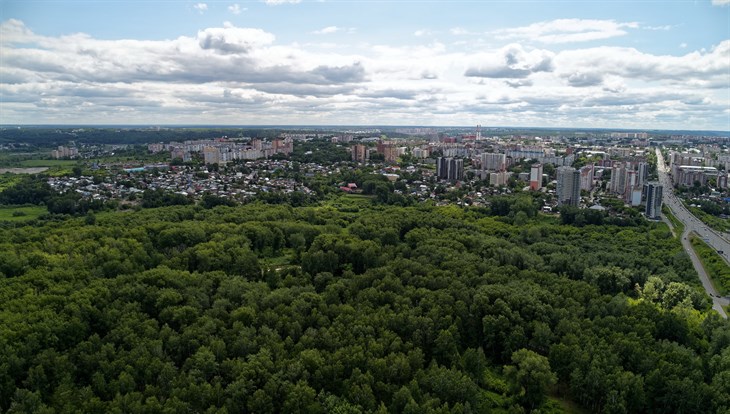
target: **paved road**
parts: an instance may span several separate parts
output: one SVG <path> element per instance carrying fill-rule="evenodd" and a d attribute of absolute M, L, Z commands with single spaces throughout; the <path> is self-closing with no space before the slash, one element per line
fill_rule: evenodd
<path fill-rule="evenodd" d="M 713 308 L 724 318 L 728 317 L 722 307 L 730 304 L 730 297 L 721 297 L 711 282 L 689 242 L 688 235 L 692 232 L 696 233 L 711 247 L 722 254 L 721 255 L 726 261 L 730 261 L 730 243 L 726 235 L 711 229 L 693 215 L 672 192 L 673 186 L 661 153 L 659 149 L 656 149 L 659 179 L 663 187 L 663 202 L 669 207 L 676 218 L 684 224 L 685 229 L 681 237 L 682 244 L 691 259 L 694 266 L 707 293 L 713 301 Z"/>

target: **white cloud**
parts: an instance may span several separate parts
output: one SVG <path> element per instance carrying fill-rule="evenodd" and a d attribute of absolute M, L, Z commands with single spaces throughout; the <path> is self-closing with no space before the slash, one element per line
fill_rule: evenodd
<path fill-rule="evenodd" d="M 329 26 L 323 28 L 319 30 L 316 30 L 312 32 L 313 34 L 322 35 L 331 34 L 339 32 L 343 32 L 348 33 L 350 34 L 355 33 L 356 29 L 351 27 L 352 28 L 346 28 L 335 26 Z"/>
<path fill-rule="evenodd" d="M 233 4 L 228 6 L 228 10 L 235 15 L 239 15 L 242 11 L 246 11 L 248 9 L 246 8 L 242 8 L 238 5 L 240 4 Z"/>
<path fill-rule="evenodd" d="M 670 30 L 675 26 L 669 25 L 661 25 L 659 26 L 642 26 L 641 28 L 646 30 L 659 31 L 666 31 Z"/>
<path fill-rule="evenodd" d="M 679 48 L 685 49 L 688 46 L 686 42 L 683 42 L 679 44 Z"/>
<path fill-rule="evenodd" d="M 199 11 L 201 14 L 208 10 L 208 5 L 205 3 L 197 3 L 193 5 L 193 8 Z"/>
<path fill-rule="evenodd" d="M 262 0 L 268 5 L 273 5 L 290 4 L 294 4 L 299 3 L 302 1 L 300 0 Z"/>
<path fill-rule="evenodd" d="M 630 28 L 634 29 L 639 27 L 638 23 L 634 22 L 620 23 L 610 20 L 574 19 L 560 19 L 549 21 L 541 22 L 522 27 L 503 29 L 494 32 L 495 37 L 499 39 L 522 39 L 535 41 L 548 44 L 592 41 L 622 36 L 628 33 L 623 29 Z"/>
<path fill-rule="evenodd" d="M 725 79 L 725 84 L 730 88 L 730 80 L 726 77 L 730 68 L 730 40 L 726 40 L 715 46 L 711 51 L 701 51 L 691 52 L 682 56 L 665 56 L 643 53 L 634 48 L 604 47 L 563 51 L 557 55 L 554 60 L 559 72 L 563 75 L 571 70 L 579 72 L 598 72 L 620 76 L 624 78 L 651 82 L 674 83 L 693 80 L 710 82 Z"/>
<path fill-rule="evenodd" d="M 246 53 L 250 51 L 254 48 L 264 46 L 272 43 L 275 39 L 274 35 L 259 29 L 241 28 L 234 27 L 230 23 L 226 23 L 224 28 L 209 28 L 198 32 L 197 38 L 200 49 L 210 50 L 222 53 Z"/>
<path fill-rule="evenodd" d="M 450 28 L 450 33 L 454 35 L 465 35 L 469 34 L 469 30 L 468 32 L 466 29 L 459 27 L 455 27 L 451 29 Z"/>
<path fill-rule="evenodd" d="M 2 38 L 4 42 L 13 42 L 21 40 L 22 41 L 32 41 L 35 36 L 24 24 L 22 21 L 15 19 L 10 19 L 0 24 L 0 38 Z"/>
<path fill-rule="evenodd" d="M 285 124 L 302 123 L 343 124 L 403 124 L 446 125 L 474 123 L 503 125 L 680 128 L 690 122 L 699 129 L 730 129 L 727 117 L 730 63 L 730 39 L 705 50 L 686 50 L 680 55 L 657 55 L 633 48 L 613 47 L 536 48 L 519 41 L 500 48 L 480 45 L 477 52 L 437 42 L 409 46 L 346 44 L 337 36 L 328 37 L 332 47 L 319 47 L 314 44 L 278 44 L 275 34 L 254 27 L 237 27 L 230 23 L 167 40 L 101 40 L 85 34 L 45 36 L 32 32 L 18 19 L 1 22 L 0 110 L 6 123 L 236 123 Z"/>
<path fill-rule="evenodd" d="M 421 36 L 430 35 L 431 33 L 430 31 L 422 29 L 418 30 L 417 29 L 414 33 L 414 36 L 420 37 Z"/>
<path fill-rule="evenodd" d="M 473 63 L 469 66 L 465 72 L 465 76 L 472 77 L 492 78 L 515 79 L 524 79 L 534 73 L 541 72 L 549 72 L 553 70 L 552 58 L 554 53 L 548 51 L 535 49 L 528 52 L 520 44 L 511 44 L 502 48 L 495 53 L 478 55 L 473 59 Z"/>
<path fill-rule="evenodd" d="M 712 5 L 719 6 L 725 6 L 730 5 L 730 0 L 712 0 Z"/>
<path fill-rule="evenodd" d="M 330 34 L 335 33 L 342 30 L 342 29 L 336 26 L 329 26 L 315 31 L 312 33 L 317 34 Z"/>

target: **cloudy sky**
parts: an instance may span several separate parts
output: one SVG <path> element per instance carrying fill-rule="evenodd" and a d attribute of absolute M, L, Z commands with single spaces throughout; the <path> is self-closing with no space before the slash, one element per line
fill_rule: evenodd
<path fill-rule="evenodd" d="M 568 1 L 470 1 L 294 0 L 214 1 L 0 0 L 0 124 L 149 124 L 422 125 L 536 126 L 730 130 L 730 0 L 618 1 L 604 0 Z"/>

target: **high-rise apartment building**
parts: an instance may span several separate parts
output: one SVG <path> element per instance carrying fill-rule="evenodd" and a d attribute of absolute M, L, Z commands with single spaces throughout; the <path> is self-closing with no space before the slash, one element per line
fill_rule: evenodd
<path fill-rule="evenodd" d="M 205 164 L 221 164 L 220 154 L 221 155 L 219 148 L 209 146 L 203 148 L 203 152 L 204 160 Z"/>
<path fill-rule="evenodd" d="M 491 171 L 501 171 L 506 169 L 506 155 L 497 153 L 482 153 L 480 157 L 481 161 L 482 170 Z"/>
<path fill-rule="evenodd" d="M 463 159 L 452 158 L 442 157 L 437 158 L 437 175 L 439 179 L 444 179 L 452 181 L 458 181 L 463 180 L 464 168 Z"/>
<path fill-rule="evenodd" d="M 463 180 L 464 168 L 463 159 L 452 158 L 449 163 L 448 177 L 447 178 L 452 181 L 458 181 Z"/>
<path fill-rule="evenodd" d="M 648 179 L 649 177 L 649 167 L 648 163 L 644 162 L 640 162 L 638 165 L 638 181 L 637 185 L 642 186 L 643 186 Z"/>
<path fill-rule="evenodd" d="M 438 157 L 437 160 L 436 167 L 437 171 L 436 174 L 439 179 L 446 179 L 446 178 L 448 174 L 448 158 L 444 157 Z"/>
<path fill-rule="evenodd" d="M 624 191 L 623 196 L 625 202 L 630 203 L 632 196 L 632 191 L 636 188 L 642 189 L 638 184 L 638 175 L 637 171 L 629 170 L 626 173 L 626 179 Z"/>
<path fill-rule="evenodd" d="M 391 141 L 387 141 L 379 140 L 376 147 L 378 152 L 383 154 L 385 162 L 391 163 L 396 162 L 399 155 L 399 150 L 395 143 Z"/>
<path fill-rule="evenodd" d="M 612 167 L 610 183 L 609 184 L 609 188 L 612 193 L 618 194 L 622 196 L 625 194 L 626 184 L 626 175 L 627 169 L 623 163 L 615 163 Z"/>
<path fill-rule="evenodd" d="M 574 168 L 570 167 L 559 167 L 557 170 L 557 183 L 556 194 L 559 206 L 565 205 L 578 206 L 580 201 L 580 172 Z"/>
<path fill-rule="evenodd" d="M 660 217 L 661 213 L 662 201 L 663 189 L 662 185 L 654 183 L 649 183 L 645 185 L 646 190 L 646 201 L 645 214 L 647 218 L 655 219 Z"/>
<path fill-rule="evenodd" d="M 724 173 L 717 176 L 717 184 L 718 188 L 723 189 L 727 189 L 728 187 L 728 173 Z"/>
<path fill-rule="evenodd" d="M 367 146 L 362 144 L 358 144 L 351 147 L 352 159 L 353 162 L 362 163 L 366 163 L 368 156 Z"/>
<path fill-rule="evenodd" d="M 76 158 L 79 154 L 78 149 L 73 147 L 69 147 L 59 146 L 57 150 L 53 150 L 52 153 L 53 158 L 57 159 L 64 158 Z"/>
<path fill-rule="evenodd" d="M 530 189 L 535 191 L 542 189 L 543 166 L 540 162 L 531 166 L 530 175 Z"/>
<path fill-rule="evenodd" d="M 593 189 L 594 183 L 593 179 L 594 177 L 594 164 L 590 164 L 585 166 L 580 169 L 580 190 L 590 191 Z"/>

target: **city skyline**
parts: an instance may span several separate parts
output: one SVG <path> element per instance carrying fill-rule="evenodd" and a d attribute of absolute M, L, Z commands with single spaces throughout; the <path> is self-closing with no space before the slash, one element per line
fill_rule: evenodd
<path fill-rule="evenodd" d="M 692 2 L 632 2 L 630 9 L 609 2 L 409 2 L 269 1 L 227 2 L 56 2 L 32 1 L 4 1 L 0 6 L 0 124 L 214 124 L 259 125 L 466 125 L 473 124 L 526 127 L 730 130 L 730 2 L 723 0 Z"/>

